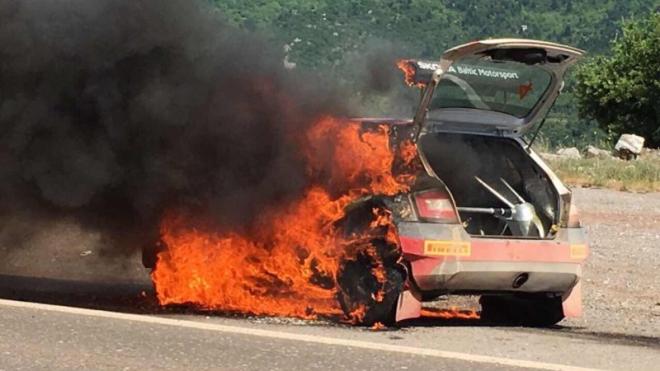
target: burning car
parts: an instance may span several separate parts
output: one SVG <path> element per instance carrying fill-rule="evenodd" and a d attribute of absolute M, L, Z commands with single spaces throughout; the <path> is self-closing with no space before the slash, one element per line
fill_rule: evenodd
<path fill-rule="evenodd" d="M 351 204 L 338 226 L 345 235 L 364 236 L 379 250 L 378 259 L 362 254 L 344 263 L 337 277 L 339 302 L 346 314 L 359 312 L 363 323 L 389 323 L 419 316 L 423 302 L 448 294 L 480 295 L 481 319 L 537 326 L 553 325 L 564 318 L 581 315 L 581 288 L 582 264 L 588 254 L 588 244 L 569 190 L 533 150 L 531 144 L 563 87 L 564 73 L 584 54 L 581 50 L 549 42 L 515 39 L 493 39 L 473 42 L 447 50 L 438 61 L 400 61 L 399 66 L 406 74 L 406 82 L 421 89 L 419 105 L 412 120 L 389 120 L 391 141 L 395 145 L 408 141 L 415 143 L 420 170 L 409 192 L 392 196 L 368 195 Z M 386 227 L 372 228 L 381 209 L 390 215 L 396 236 Z M 363 125 L 374 124 L 378 119 L 361 119 Z M 374 274 L 375 266 L 382 266 L 381 274 Z"/>
<path fill-rule="evenodd" d="M 290 141 L 310 182 L 297 196 L 264 208 L 247 227 L 219 230 L 205 226 L 206 215 L 172 210 L 163 217 L 158 243 L 143 249 L 143 264 L 152 269 L 152 277 L 160 305 L 186 304 L 207 310 L 307 318 L 342 315 L 353 324 L 386 324 L 420 316 L 422 303 L 447 294 L 481 295 L 482 319 L 550 326 L 565 317 L 581 314 L 580 268 L 589 250 L 569 191 L 530 147 L 535 134 L 561 90 L 565 71 L 583 54 L 580 50 L 548 42 L 504 39 L 473 42 L 449 50 L 437 61 L 400 61 L 409 85 L 421 88 L 420 102 L 414 119 L 344 119 L 331 116 L 318 118 Z"/>

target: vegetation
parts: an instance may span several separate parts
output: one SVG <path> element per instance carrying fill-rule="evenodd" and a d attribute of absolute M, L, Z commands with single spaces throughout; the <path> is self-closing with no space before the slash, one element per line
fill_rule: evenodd
<path fill-rule="evenodd" d="M 549 160 L 549 164 L 562 180 L 571 185 L 602 187 L 627 191 L 648 192 L 660 192 L 660 161 L 658 157 L 643 157 L 633 161 L 625 161 L 614 158 L 565 159 Z"/>
<path fill-rule="evenodd" d="M 660 147 L 660 13 L 653 13 L 648 18 L 624 23 L 622 36 L 613 41 L 611 56 L 599 56 L 592 59 L 578 69 L 577 78 L 576 95 L 582 116 L 597 120 L 601 127 L 608 132 L 618 135 L 625 133 L 634 133 L 645 137 L 649 146 Z"/>
<path fill-rule="evenodd" d="M 645 15 L 660 5 L 659 0 L 496 0 L 368 0 L 352 1 L 330 0 L 262 0 L 256 1 L 212 0 L 233 24 L 252 30 L 265 31 L 275 39 L 293 46 L 292 57 L 299 64 L 314 67 L 342 64 L 345 54 L 355 49 L 363 49 L 375 39 L 387 40 L 422 57 L 436 57 L 449 46 L 483 37 L 520 37 L 550 40 L 576 46 L 597 54 L 607 52 L 610 43 L 620 32 L 620 21 Z"/>
<path fill-rule="evenodd" d="M 356 60 L 383 46 L 391 52 L 388 58 L 368 61 L 379 65 L 390 64 L 395 57 L 436 58 L 448 47 L 479 38 L 496 37 L 517 37 L 549 40 L 583 48 L 591 55 L 609 54 L 610 42 L 621 37 L 622 21 L 644 17 L 660 8 L 660 0 L 461 0 L 366 0 L 352 1 L 330 0 L 260 0 L 256 1 L 222 0 L 211 0 L 228 20 L 239 27 L 262 33 L 278 44 L 287 46 L 288 60 L 303 68 L 322 70 L 344 85 L 357 96 L 356 100 L 370 109 L 369 114 L 399 114 L 410 111 L 409 101 L 415 99 L 415 92 L 389 92 L 387 96 L 377 96 L 376 92 L 365 92 L 363 86 L 355 85 L 355 69 L 367 62 Z M 569 78 L 564 93 L 557 102 L 540 136 L 551 146 L 598 144 L 610 146 L 615 132 L 607 125 L 598 125 L 610 119 L 590 113 L 594 111 L 584 108 L 582 118 L 578 116 L 575 94 L 576 87 L 583 87 Z M 387 112 L 406 93 L 408 99 L 397 112 Z M 583 72 L 581 76 L 597 79 L 597 74 Z M 628 46 L 620 44 L 621 50 Z"/>

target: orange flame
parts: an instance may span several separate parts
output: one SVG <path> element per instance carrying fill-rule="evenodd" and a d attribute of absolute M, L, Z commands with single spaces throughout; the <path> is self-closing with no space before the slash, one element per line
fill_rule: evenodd
<path fill-rule="evenodd" d="M 414 86 L 415 84 L 415 74 L 416 72 L 414 67 L 410 62 L 412 61 L 408 60 L 399 60 L 396 65 L 404 74 L 404 79 L 405 83 L 409 86 Z"/>
<path fill-rule="evenodd" d="M 432 309 L 428 308 L 422 309 L 421 314 L 422 317 L 438 318 L 447 319 L 469 319 L 473 320 L 480 319 L 480 315 L 476 310 L 470 309 L 469 310 L 463 309 L 459 309 L 453 307 L 449 309 Z"/>
<path fill-rule="evenodd" d="M 304 145 L 310 177 L 324 180 L 307 190 L 299 199 L 285 207 L 265 211 L 256 222 L 256 231 L 248 234 L 237 232 L 219 233 L 197 230 L 182 216 L 172 213 L 161 224 L 161 237 L 167 249 L 159 254 L 157 264 L 152 276 L 159 301 L 162 305 L 187 303 L 206 309 L 264 315 L 278 315 L 313 318 L 323 315 L 336 315 L 341 313 L 336 297 L 337 291 L 336 276 L 342 260 L 357 252 L 346 248 L 354 240 L 361 236 L 352 236 L 350 241 L 335 231 L 334 224 L 343 217 L 345 207 L 361 196 L 369 194 L 394 195 L 408 190 L 415 177 L 408 175 L 394 176 L 392 170 L 395 159 L 398 155 L 404 165 L 411 166 L 413 146 L 412 142 L 401 145 L 397 152 L 392 150 L 388 126 L 382 125 L 366 129 L 358 123 L 327 117 L 320 120 L 306 133 Z M 389 225 L 388 240 L 397 241 L 390 214 L 375 209 L 373 227 Z M 381 265 L 373 269 L 374 277 L 381 283 L 386 279 Z M 349 317 L 358 322 L 363 314 L 358 307 Z M 366 253 L 375 256 L 366 246 Z"/>
<path fill-rule="evenodd" d="M 379 331 L 387 329 L 387 328 L 384 324 L 380 322 L 376 322 L 369 328 L 373 331 Z"/>
<path fill-rule="evenodd" d="M 415 82 L 416 69 L 413 63 L 413 60 L 404 60 L 406 59 L 397 61 L 396 65 L 404 74 L 404 81 L 408 86 L 413 87 L 424 88 L 425 84 L 421 82 Z"/>

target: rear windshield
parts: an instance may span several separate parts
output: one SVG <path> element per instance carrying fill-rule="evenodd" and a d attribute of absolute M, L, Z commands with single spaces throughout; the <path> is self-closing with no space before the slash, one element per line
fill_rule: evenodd
<path fill-rule="evenodd" d="M 545 94 L 551 82 L 551 77 L 550 73 L 538 67 L 510 61 L 494 61 L 487 59 L 475 59 L 471 60 L 461 60 L 454 63 L 443 77 L 435 90 L 433 99 L 430 105 L 429 118 L 434 118 L 433 110 L 443 108 L 469 108 L 496 111 L 512 115 L 521 118 L 528 115 Z"/>

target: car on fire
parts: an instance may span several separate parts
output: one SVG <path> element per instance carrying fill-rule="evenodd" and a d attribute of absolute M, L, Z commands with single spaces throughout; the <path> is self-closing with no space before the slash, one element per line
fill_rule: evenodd
<path fill-rule="evenodd" d="M 344 264 L 336 279 L 340 287 L 339 300 L 346 314 L 363 307 L 362 323 L 390 323 L 420 316 L 422 303 L 446 295 L 479 295 L 483 320 L 535 326 L 551 326 L 564 318 L 581 315 L 581 287 L 582 265 L 588 254 L 588 244 L 569 190 L 530 146 L 563 87 L 565 72 L 584 54 L 580 49 L 548 42 L 517 39 L 491 39 L 472 42 L 447 50 L 438 61 L 403 60 L 399 66 L 406 72 L 406 82 L 421 89 L 421 96 L 414 118 L 409 120 L 379 120 L 391 124 L 390 136 L 393 145 L 407 140 L 415 143 L 422 169 L 410 191 L 394 196 L 369 195 L 352 204 L 341 222 L 344 234 L 362 233 L 372 221 L 374 209 L 386 209 L 391 215 L 398 239 L 396 245 L 387 239 L 385 229 L 370 235 L 373 244 L 379 247 L 379 263 L 366 255 Z M 385 267 L 385 288 L 381 294 L 375 295 L 380 284 L 372 272 L 376 263 Z M 374 124 L 378 119 L 360 119 L 364 125 Z"/>

